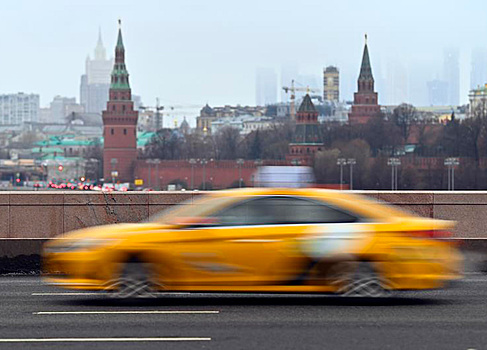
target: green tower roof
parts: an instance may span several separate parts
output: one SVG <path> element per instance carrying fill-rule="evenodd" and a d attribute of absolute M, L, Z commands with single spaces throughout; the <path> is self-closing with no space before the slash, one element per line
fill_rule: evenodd
<path fill-rule="evenodd" d="M 119 19 L 119 26 L 118 37 L 116 46 L 115 51 L 115 63 L 111 75 L 112 77 L 110 89 L 125 90 L 130 89 L 129 80 L 129 76 L 128 72 L 126 68 L 124 57 L 124 48 L 122 36 L 121 26 L 121 22 Z"/>
<path fill-rule="evenodd" d="M 118 32 L 118 36 L 116 48 L 124 48 L 122 36 L 121 27 L 120 27 Z M 119 21 L 119 25 L 121 23 L 120 19 Z"/>

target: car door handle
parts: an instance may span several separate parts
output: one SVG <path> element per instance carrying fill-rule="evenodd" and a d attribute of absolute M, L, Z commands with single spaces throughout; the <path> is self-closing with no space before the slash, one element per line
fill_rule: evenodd
<path fill-rule="evenodd" d="M 237 239 L 233 240 L 229 240 L 229 242 L 234 243 L 272 243 L 281 242 L 284 240 L 280 239 Z"/>

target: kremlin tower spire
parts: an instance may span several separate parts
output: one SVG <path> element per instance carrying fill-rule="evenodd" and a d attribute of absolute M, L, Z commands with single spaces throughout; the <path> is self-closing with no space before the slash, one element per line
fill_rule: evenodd
<path fill-rule="evenodd" d="M 113 69 L 111 75 L 111 81 L 109 93 L 109 100 L 107 103 L 107 107 L 102 116 L 104 127 L 104 174 L 105 182 L 109 182 L 112 180 L 123 182 L 133 182 L 134 177 L 133 173 L 137 157 L 136 138 L 136 129 L 138 117 L 138 112 L 134 110 L 134 104 L 131 98 L 131 91 L 129 83 L 129 75 L 125 63 L 125 50 L 122 38 L 121 23 L 119 20 L 119 27 L 117 43 L 115 49 L 115 60 Z"/>
<path fill-rule="evenodd" d="M 378 95 L 374 90 L 374 80 L 370 60 L 367 39 L 367 33 L 365 36 L 365 42 L 358 82 L 358 90 L 354 95 L 354 102 L 352 106 L 352 110 L 349 116 L 349 124 L 365 124 L 371 119 L 378 116 L 380 112 L 380 107 L 378 104 Z"/>

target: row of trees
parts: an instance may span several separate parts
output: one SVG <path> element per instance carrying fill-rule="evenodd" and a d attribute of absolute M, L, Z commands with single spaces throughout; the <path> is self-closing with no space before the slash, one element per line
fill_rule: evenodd
<path fill-rule="evenodd" d="M 391 169 L 387 164 L 387 159 L 392 156 L 398 157 L 462 157 L 462 164 L 456 172 L 456 187 L 466 189 L 487 188 L 487 172 L 481 165 L 481 158 L 487 158 L 487 115 L 485 106 L 478 106 L 470 118 L 459 120 L 454 117 L 444 123 L 440 123 L 417 111 L 412 105 L 402 104 L 388 114 L 381 115 L 364 125 L 344 125 L 332 123 L 324 123 L 320 125 L 324 145 L 324 149 L 315 156 L 314 166 L 317 179 L 319 183 L 337 183 L 339 179 L 339 168 L 336 164 L 337 158 L 354 158 L 357 162 L 354 169 L 354 187 L 364 189 L 385 189 L 391 187 Z M 225 128 L 208 135 L 197 133 L 185 134 L 169 129 L 160 130 L 139 156 L 143 158 L 157 158 L 163 160 L 187 160 L 193 158 L 203 158 L 219 160 L 254 159 L 263 159 L 284 160 L 288 152 L 288 146 L 292 141 L 295 127 L 292 122 L 276 124 L 269 129 L 255 131 L 245 136 L 240 135 L 237 129 Z M 432 167 L 419 171 L 415 167 L 403 165 L 399 169 L 399 189 L 443 189 L 447 187 L 447 170 L 441 166 Z M 88 156 L 101 159 L 101 150 L 96 146 Z M 348 180 L 348 166 L 344 178 Z"/>
<path fill-rule="evenodd" d="M 431 157 L 451 156 L 480 158 L 487 156 L 487 142 L 486 133 L 487 119 L 484 113 L 461 121 L 454 118 L 443 125 L 418 112 L 412 105 L 402 104 L 387 115 L 381 115 L 364 125 L 355 125 L 328 123 L 321 124 L 321 132 L 325 149 L 345 150 L 353 140 L 361 140 L 365 142 L 372 157 L 403 155 L 406 144 L 413 146 L 410 153 L 420 156 Z M 171 129 L 160 130 L 151 141 L 141 156 L 148 158 L 155 158 L 173 160 L 196 158 L 233 159 L 241 158 L 250 159 L 285 159 L 294 131 L 294 125 L 290 122 L 275 125 L 269 129 L 256 131 L 246 136 L 241 136 L 238 130 L 230 127 L 222 129 L 212 135 L 204 135 L 200 133 L 183 134 Z"/>

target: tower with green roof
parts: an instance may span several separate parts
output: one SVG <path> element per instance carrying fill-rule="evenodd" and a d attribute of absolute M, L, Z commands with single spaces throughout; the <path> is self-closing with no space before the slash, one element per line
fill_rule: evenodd
<path fill-rule="evenodd" d="M 297 112 L 296 119 L 296 125 L 292 143 L 289 144 L 289 153 L 286 159 L 293 161 L 300 161 L 302 165 L 311 165 L 315 156 L 316 152 L 321 151 L 324 146 L 318 120 L 318 112 L 311 99 L 308 93 L 306 94 Z"/>
<path fill-rule="evenodd" d="M 134 110 L 134 104 L 131 97 L 131 91 L 129 81 L 129 76 L 125 62 L 125 52 L 120 24 L 119 20 L 119 28 L 117 42 L 115 49 L 115 60 L 113 69 L 111 75 L 111 82 L 107 107 L 102 116 L 104 127 L 104 177 L 106 182 L 111 182 L 112 179 L 122 182 L 133 182 L 134 178 L 133 171 L 137 157 L 137 128 L 138 112 Z"/>

